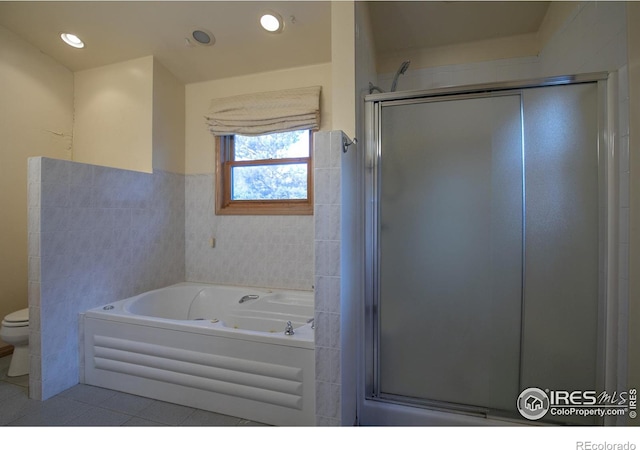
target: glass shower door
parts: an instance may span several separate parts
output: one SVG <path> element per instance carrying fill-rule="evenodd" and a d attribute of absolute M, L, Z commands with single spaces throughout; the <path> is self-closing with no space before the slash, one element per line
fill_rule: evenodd
<path fill-rule="evenodd" d="M 464 408 L 514 411 L 519 389 L 523 238 L 523 168 L 521 98 L 519 94 L 456 98 L 423 102 L 402 101 L 386 104 L 381 109 L 378 226 L 378 384 L 380 397 L 412 399 L 418 402 L 457 404 Z"/>
<path fill-rule="evenodd" d="M 603 121 L 605 82 L 589 82 L 498 91 L 381 101 L 375 113 L 377 149 L 371 186 L 377 202 L 371 210 L 372 231 L 371 300 L 372 310 L 369 385 L 371 398 L 488 415 L 521 418 L 515 406 L 521 391 L 533 387 L 546 391 L 602 391 L 604 384 L 604 322 L 606 257 L 606 182 Z M 596 417 L 554 417 L 551 413 L 542 420 L 576 424 L 595 424 L 603 421 Z"/>
<path fill-rule="evenodd" d="M 594 390 L 598 388 L 598 354 L 599 338 L 602 334 L 599 321 L 599 306 L 604 295 L 602 291 L 604 268 L 598 264 L 605 259 L 599 255 L 604 251 L 604 225 L 601 218 L 604 204 L 600 193 L 604 180 L 599 168 L 598 129 L 598 85 L 594 83 L 531 89 L 523 92 L 526 196 L 525 278 L 522 371 L 523 388 L 531 386 L 556 390 Z"/>

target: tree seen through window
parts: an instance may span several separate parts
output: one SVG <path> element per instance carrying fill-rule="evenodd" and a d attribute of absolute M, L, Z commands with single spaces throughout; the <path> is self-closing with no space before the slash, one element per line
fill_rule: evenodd
<path fill-rule="evenodd" d="M 308 185 L 308 164 L 300 161 L 296 158 L 309 158 L 309 130 L 297 131 L 271 134 L 259 136 L 246 136 L 236 135 L 234 141 L 234 162 L 253 161 L 252 165 L 233 165 L 231 172 L 231 200 L 276 200 L 307 199 Z"/>

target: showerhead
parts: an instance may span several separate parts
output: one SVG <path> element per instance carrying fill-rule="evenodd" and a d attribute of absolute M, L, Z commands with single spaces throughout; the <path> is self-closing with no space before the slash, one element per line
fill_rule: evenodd
<path fill-rule="evenodd" d="M 398 77 L 406 72 L 410 64 L 410 60 L 403 61 L 399 68 L 394 77 L 391 87 L 390 91 L 393 92 L 396 90 L 397 83 L 398 79 Z"/>

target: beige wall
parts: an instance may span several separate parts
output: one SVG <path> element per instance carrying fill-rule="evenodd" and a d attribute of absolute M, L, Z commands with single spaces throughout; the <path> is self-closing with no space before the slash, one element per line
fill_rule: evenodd
<path fill-rule="evenodd" d="M 549 7 L 538 32 L 458 44 L 439 47 L 413 49 L 402 52 L 401 58 L 397 53 L 377 55 L 377 73 L 384 73 L 395 72 L 402 60 L 411 60 L 411 69 L 430 68 L 458 64 L 466 64 L 479 62 L 521 57 L 536 56 L 563 24 L 569 16 L 575 10 L 576 2 L 570 1 L 553 1 Z"/>
<path fill-rule="evenodd" d="M 0 318 L 11 312 L 27 307 L 28 264 L 27 259 L 27 158 L 33 156 L 45 156 L 61 159 L 71 159 L 73 113 L 73 73 L 0 25 L 0 135 L 0 207 L 2 219 L 0 225 Z"/>
<path fill-rule="evenodd" d="M 73 127 L 74 140 L 73 145 L 73 160 L 78 162 L 146 172 L 152 172 L 152 128 L 153 106 L 153 57 L 149 56 L 124 62 L 78 72 L 74 73 L 75 85 L 75 119 Z"/>
<path fill-rule="evenodd" d="M 332 129 L 332 89 L 331 64 L 316 65 L 230 78 L 186 85 L 185 130 L 185 170 L 187 174 L 213 173 L 215 168 L 214 159 L 214 139 L 205 125 L 204 116 L 208 109 L 212 99 L 256 92 L 272 91 L 300 87 L 318 85 L 322 85 L 321 102 L 321 130 L 327 131 Z"/>
<path fill-rule="evenodd" d="M 185 85 L 155 59 L 153 65 L 153 110 L 152 141 L 153 155 L 152 164 L 154 169 L 177 173 L 184 173 L 185 163 Z"/>
<path fill-rule="evenodd" d="M 459 64 L 529 56 L 535 56 L 539 50 L 537 35 L 533 33 L 520 35 L 431 48 L 414 49 L 402 52 L 400 57 L 397 53 L 377 55 L 378 62 L 377 69 L 379 73 L 395 72 L 402 60 L 411 60 L 413 69 L 436 67 L 455 64 Z"/>
<path fill-rule="evenodd" d="M 640 389 L 640 278 L 637 274 L 640 274 L 640 2 L 628 2 L 627 7 L 629 91 L 630 101 L 630 113 L 629 117 L 630 127 L 630 140 L 629 144 L 630 156 L 630 212 L 629 263 L 629 293 L 628 356 L 629 360 L 628 387 Z M 628 423 L 640 426 L 640 419 Z"/>
<path fill-rule="evenodd" d="M 75 73 L 75 110 L 73 160 L 78 162 L 146 172 L 150 172 L 154 169 L 177 173 L 184 173 L 184 149 L 185 133 L 184 126 L 185 88 L 183 83 L 151 56 L 136 59 Z"/>
<path fill-rule="evenodd" d="M 576 2 L 572 1 L 552 1 L 549 6 L 548 10 L 538 31 L 536 37 L 539 49 L 543 48 L 547 45 L 554 35 L 562 26 L 567 20 L 571 14 L 575 13 Z"/>
<path fill-rule="evenodd" d="M 355 10 L 353 1 L 338 1 L 331 4 L 331 37 L 333 96 L 333 130 L 341 130 L 351 138 L 355 136 L 356 127 L 355 120 L 356 109 L 355 102 Z"/>

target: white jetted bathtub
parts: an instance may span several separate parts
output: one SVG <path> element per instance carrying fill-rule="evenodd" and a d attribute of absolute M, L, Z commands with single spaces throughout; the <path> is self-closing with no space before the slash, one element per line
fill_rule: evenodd
<path fill-rule="evenodd" d="M 84 341 L 84 383 L 275 425 L 315 425 L 315 370 L 313 316 L 313 293 L 305 291 L 284 291 L 193 283 L 181 283 L 86 311 L 83 315 Z"/>

